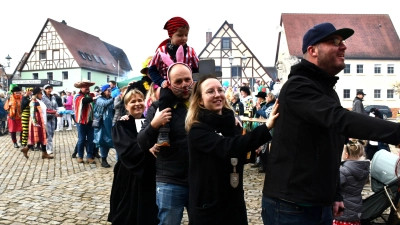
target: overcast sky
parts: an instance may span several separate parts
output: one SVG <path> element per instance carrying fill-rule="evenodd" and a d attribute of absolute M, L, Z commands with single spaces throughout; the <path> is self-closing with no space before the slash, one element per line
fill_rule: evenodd
<path fill-rule="evenodd" d="M 274 64 L 278 34 L 275 28 L 279 25 L 281 13 L 335 13 L 358 14 L 389 14 L 397 32 L 400 32 L 400 14 L 395 0 L 385 0 L 377 1 L 373 4 L 369 1 L 351 1 L 291 0 L 270 1 L 250 0 L 206 0 L 196 1 L 192 0 L 180 1 L 186 5 L 176 5 L 175 1 L 152 0 L 148 1 L 131 1 L 114 0 L 110 1 L 98 0 L 71 0 L 67 1 L 49 0 L 21 0 L 2 2 L 0 40 L 0 64 L 6 64 L 5 58 L 8 54 L 12 57 L 11 68 L 14 69 L 23 54 L 30 51 L 45 22 L 49 18 L 60 22 L 64 20 L 70 26 L 98 37 L 102 40 L 123 49 L 127 55 L 133 69 L 133 75 L 139 74 L 142 61 L 153 54 L 158 44 L 168 36 L 163 27 L 166 21 L 175 16 L 180 16 L 186 19 L 190 26 L 188 45 L 193 47 L 199 55 L 206 43 L 206 32 L 211 31 L 214 35 L 225 21 L 234 25 L 234 29 L 264 66 L 273 66 Z"/>

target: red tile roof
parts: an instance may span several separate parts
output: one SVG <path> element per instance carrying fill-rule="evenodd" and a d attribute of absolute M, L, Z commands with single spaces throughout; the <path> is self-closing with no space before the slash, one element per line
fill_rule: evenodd
<path fill-rule="evenodd" d="M 283 13 L 281 16 L 281 25 L 285 30 L 290 55 L 301 57 L 303 55 L 301 50 L 302 44 L 302 39 L 306 31 L 317 24 L 325 22 L 331 22 L 337 29 L 344 28 L 350 28 L 355 31 L 354 35 L 347 39 L 346 43 L 347 47 L 346 54 L 346 59 L 400 59 L 400 41 L 389 15 L 385 14 L 299 14 Z"/>
<path fill-rule="evenodd" d="M 118 48 L 114 46 L 108 50 L 106 44 L 97 37 L 64 24 L 51 19 L 47 19 L 51 23 L 74 58 L 80 67 L 104 72 L 109 73 L 117 74 L 118 70 L 117 67 L 118 65 L 117 60 L 120 60 L 120 65 L 121 69 L 127 70 L 131 70 L 130 64 L 123 50 Z M 78 51 L 89 54 L 92 59 L 91 61 L 87 59 L 83 59 Z M 106 64 L 105 66 L 100 59 L 101 56 L 104 60 Z M 93 55 L 97 56 L 99 63 L 97 63 Z M 118 52 L 118 55 L 110 52 L 111 50 L 116 53 Z"/>

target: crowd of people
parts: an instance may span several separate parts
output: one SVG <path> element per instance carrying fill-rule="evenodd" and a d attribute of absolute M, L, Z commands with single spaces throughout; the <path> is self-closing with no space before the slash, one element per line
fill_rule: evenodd
<path fill-rule="evenodd" d="M 277 87 L 271 90 L 264 83 L 258 82 L 255 89 L 245 85 L 239 88 L 223 87 L 220 80 L 212 73 L 194 81 L 192 75 L 197 68 L 196 60 L 188 62 L 187 54 L 195 51 L 187 46 L 188 24 L 181 18 L 173 18 L 164 25 L 170 37 L 158 46 L 156 54 L 147 66 L 159 80 L 156 85 L 161 87 L 161 92 L 168 92 L 169 100 L 167 105 L 156 98 L 146 101 L 144 95 L 135 88 L 128 88 L 129 92 L 123 99 L 127 113 L 113 127 L 112 136 L 119 159 L 115 169 L 108 220 L 114 224 L 150 224 L 180 224 L 186 206 L 190 224 L 248 224 L 243 187 L 243 168 L 252 156 L 255 164 L 265 175 L 262 199 L 262 219 L 264 224 L 361 224 L 361 191 L 369 176 L 370 159 L 365 159 L 365 139 L 396 145 L 400 144 L 400 128 L 398 124 L 376 119 L 366 115 L 361 115 L 343 108 L 334 89 L 337 79 L 336 75 L 344 68 L 345 40 L 355 32 L 349 28 L 336 29 L 331 23 L 319 24 L 309 29 L 303 37 L 303 58 L 300 63 L 292 67 L 287 81 L 282 86 L 277 82 Z M 245 124 L 241 122 L 243 116 L 267 119 L 262 123 Z"/>
<path fill-rule="evenodd" d="M 52 159 L 54 131 L 62 130 L 64 117 L 70 130 L 73 119 L 78 131 L 78 139 L 73 157 L 77 157 L 77 162 L 84 163 L 85 148 L 87 163 L 95 163 L 94 157 L 102 157 L 102 167 L 112 167 L 106 162 L 110 148 L 116 149 L 117 162 L 114 168 L 114 176 L 110 198 L 110 210 L 107 220 L 115 224 L 141 224 L 180 225 L 186 207 L 190 225 L 216 224 L 245 225 L 248 221 L 243 186 L 243 172 L 245 164 L 251 162 L 265 175 L 262 197 L 262 220 L 264 224 L 360 224 L 362 203 L 361 191 L 369 176 L 370 161 L 376 150 L 365 153 L 366 140 L 396 145 L 400 143 L 400 124 L 380 120 L 376 110 L 369 116 L 350 111 L 342 107 L 334 87 L 338 79 L 337 74 L 343 69 L 346 49 L 345 40 L 353 34 L 355 30 L 348 28 L 337 29 L 330 23 L 317 24 L 305 33 L 302 46 L 303 58 L 299 64 L 292 66 L 288 79 L 282 87 L 278 80 L 273 88 L 260 80 L 251 88 L 246 84 L 237 89 L 223 86 L 220 79 L 214 74 L 204 74 L 197 80 L 193 80 L 193 74 L 199 71 L 199 61 L 193 48 L 187 45 L 189 25 L 182 17 L 173 17 L 164 24 L 169 37 L 158 45 L 155 55 L 146 59 L 140 71 L 143 75 L 141 80 L 119 89 L 114 81 L 94 87 L 95 93 L 89 90 L 96 83 L 86 80 L 78 81 L 74 86 L 80 90 L 76 95 L 67 90 L 59 100 L 49 84 L 41 88 L 27 88 L 23 97 L 19 86 L 12 87 L 10 96 L 3 105 L 8 114 L 8 127 L 14 146 L 18 148 L 16 132 L 21 132 L 22 153 L 28 159 L 28 151 L 38 144 L 42 150 L 42 158 Z M 263 122 L 247 123 L 242 121 L 244 116 L 255 118 L 264 118 Z"/>

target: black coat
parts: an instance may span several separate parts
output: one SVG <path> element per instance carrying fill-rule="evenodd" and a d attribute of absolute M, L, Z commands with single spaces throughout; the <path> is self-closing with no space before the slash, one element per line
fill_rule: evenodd
<path fill-rule="evenodd" d="M 188 184 L 188 173 L 189 163 L 187 135 L 185 128 L 185 119 L 187 112 L 187 108 L 184 102 L 179 102 L 171 109 L 172 117 L 169 123 L 170 130 L 169 134 L 170 146 L 160 147 L 160 151 L 157 153 L 156 166 L 156 181 L 166 183 L 187 186 Z M 155 101 L 149 108 L 141 130 L 138 135 L 138 144 L 144 149 L 151 149 L 157 141 L 158 133 L 159 135 L 158 129 L 153 128 L 150 124 L 154 117 L 157 109 L 159 108 L 159 101 Z"/>
<path fill-rule="evenodd" d="M 115 148 L 118 154 L 119 159 L 114 169 L 114 177 L 110 199 L 110 212 L 108 216 L 108 221 L 114 224 L 139 225 L 156 225 L 160 222 L 157 218 L 158 210 L 156 203 L 155 162 L 155 157 L 147 150 L 142 150 L 137 143 L 137 132 L 134 118 L 131 115 L 127 121 L 117 121 L 112 130 L 112 136 Z"/>
<path fill-rule="evenodd" d="M 263 195 L 283 199 L 292 202 L 310 204 L 318 206 L 331 206 L 334 201 L 341 201 L 342 197 L 338 192 L 340 159 L 346 136 L 366 140 L 375 140 L 393 144 L 400 144 L 400 127 L 398 123 L 389 122 L 352 112 L 342 107 L 336 91 L 334 90 L 338 77 L 332 77 L 315 65 L 303 59 L 299 64 L 292 66 L 288 81 L 283 86 L 279 95 L 279 116 L 275 124 L 271 150 L 269 154 L 264 183 Z"/>
<path fill-rule="evenodd" d="M 189 156 L 190 160 L 189 169 L 189 224 L 194 225 L 244 225 L 248 223 L 243 186 L 243 166 L 246 160 L 246 153 L 257 148 L 271 139 L 268 129 L 265 125 L 258 127 L 252 131 L 242 136 L 240 127 L 235 126 L 234 114 L 232 110 L 224 110 L 223 115 L 218 115 L 207 110 L 202 110 L 199 115 L 200 124 L 195 122 L 188 133 L 189 145 Z M 236 167 L 236 172 L 239 173 L 239 185 L 234 189 L 230 184 L 230 175 L 233 171 L 233 167 L 231 164 L 231 158 L 238 158 L 238 163 Z"/>

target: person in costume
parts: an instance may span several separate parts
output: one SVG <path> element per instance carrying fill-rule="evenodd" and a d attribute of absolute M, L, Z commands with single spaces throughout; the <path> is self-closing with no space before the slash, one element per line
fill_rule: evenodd
<path fill-rule="evenodd" d="M 119 159 L 114 168 L 114 176 L 110 199 L 110 211 L 107 220 L 113 224 L 126 225 L 140 225 L 144 224 L 151 225 L 156 225 L 160 223 L 157 218 L 158 210 L 156 203 L 155 158 L 147 149 L 141 149 L 138 144 L 137 137 L 141 124 L 141 120 L 144 119 L 143 114 L 145 107 L 143 93 L 136 89 L 128 89 L 123 99 L 123 103 L 128 113 L 119 120 L 116 123 L 112 129 L 112 139 L 116 150 L 119 156 Z"/>
<path fill-rule="evenodd" d="M 94 127 L 94 141 L 93 141 L 100 150 L 102 161 L 101 166 L 107 168 L 112 167 L 108 164 L 107 159 L 110 148 L 114 148 L 111 134 L 112 122 L 114 115 L 114 99 L 111 95 L 112 93 L 111 88 L 109 84 L 104 84 L 106 85 L 102 85 L 101 96 L 98 97 L 94 106 L 94 114 L 95 118 L 100 118 L 100 122 L 99 127 Z"/>
<path fill-rule="evenodd" d="M 225 97 L 225 91 L 218 79 L 213 76 L 205 76 L 196 83 L 191 97 L 185 123 L 185 127 L 188 133 L 189 157 L 189 205 L 188 210 L 189 224 L 196 225 L 217 225 L 221 224 L 238 225 L 244 225 L 248 224 L 243 185 L 243 167 L 246 161 L 247 152 L 262 145 L 272 138 L 269 132 L 278 116 L 278 105 L 275 105 L 268 122 L 241 136 L 241 129 L 239 125 L 235 125 L 235 114 Z"/>
<path fill-rule="evenodd" d="M 26 146 L 28 141 L 29 120 L 30 114 L 30 109 L 29 105 L 31 100 L 31 96 L 32 94 L 33 88 L 26 88 L 25 90 L 26 92 L 24 96 L 22 97 L 21 108 L 22 112 L 21 116 L 22 132 L 22 139 L 21 144 L 22 146 Z"/>
<path fill-rule="evenodd" d="M 21 109 L 22 95 L 22 91 L 19 86 L 15 86 L 11 89 L 11 93 L 12 93 L 4 106 L 4 110 L 8 111 L 8 123 L 9 133 L 11 134 L 11 138 L 15 148 L 19 148 L 20 147 L 17 143 L 16 133 L 21 131 L 21 134 L 20 139 L 22 143 L 22 126 L 21 117 L 22 113 Z"/>
<path fill-rule="evenodd" d="M 93 120 L 94 98 L 94 94 L 90 93 L 89 87 L 94 85 L 95 83 L 87 80 L 83 80 L 74 84 L 74 87 L 81 89 L 74 97 L 74 104 L 75 119 L 77 124 L 78 132 L 78 137 L 77 148 L 78 154 L 77 163 L 83 163 L 84 147 L 86 143 L 87 158 L 87 162 L 91 164 L 96 164 L 93 157 L 94 151 L 94 146 L 93 142 L 94 136 L 94 127 L 92 126 Z"/>
<path fill-rule="evenodd" d="M 66 95 L 65 100 L 65 102 L 63 104 L 65 108 L 65 112 L 63 116 L 64 116 L 66 121 L 67 121 L 68 127 L 66 130 L 72 130 L 72 125 L 71 114 L 73 114 L 73 99 L 72 92 L 69 90 L 65 90 Z"/>
<path fill-rule="evenodd" d="M 159 102 L 160 103 L 159 110 L 161 111 L 166 108 L 171 107 L 175 100 L 175 97 L 168 87 L 169 80 L 167 78 L 168 65 L 163 62 L 161 55 L 161 53 L 168 55 L 173 62 L 177 62 L 177 52 L 180 46 L 182 46 L 184 53 L 184 58 L 183 63 L 187 64 L 191 69 L 193 74 L 199 71 L 198 61 L 199 61 L 195 50 L 187 45 L 189 30 L 189 25 L 187 21 L 180 17 L 173 17 L 165 23 L 164 28 L 168 33 L 169 38 L 160 43 L 153 58 L 148 64 L 150 77 L 154 83 L 161 87 Z M 168 123 L 159 130 L 158 142 L 156 143 L 160 146 L 169 146 L 169 135 L 170 129 Z"/>
<path fill-rule="evenodd" d="M 135 88 L 142 92 L 145 97 L 150 88 L 153 83 L 148 72 L 149 71 L 147 66 L 148 64 L 152 58 L 152 56 L 149 56 L 142 64 L 142 68 L 139 72 L 143 75 L 140 81 L 134 82 L 135 81 L 128 83 L 129 89 Z M 118 98 L 115 98 L 114 105 L 116 111 L 113 125 L 119 118 L 127 113 L 124 105 L 122 101 L 118 101 Z M 122 99 L 123 95 L 121 95 Z"/>
<path fill-rule="evenodd" d="M 46 148 L 47 143 L 46 124 L 46 119 L 45 121 L 46 115 L 43 110 L 39 101 L 42 97 L 43 93 L 40 87 L 36 87 L 32 93 L 32 98 L 29 104 L 29 108 L 30 114 L 29 120 L 28 143 L 21 151 L 26 158 L 29 158 L 28 153 L 29 149 L 33 148 L 36 143 L 40 143 L 41 147 L 42 155 L 42 159 L 53 159 L 54 157 L 48 154 Z M 46 104 L 41 104 L 44 105 Z"/>

